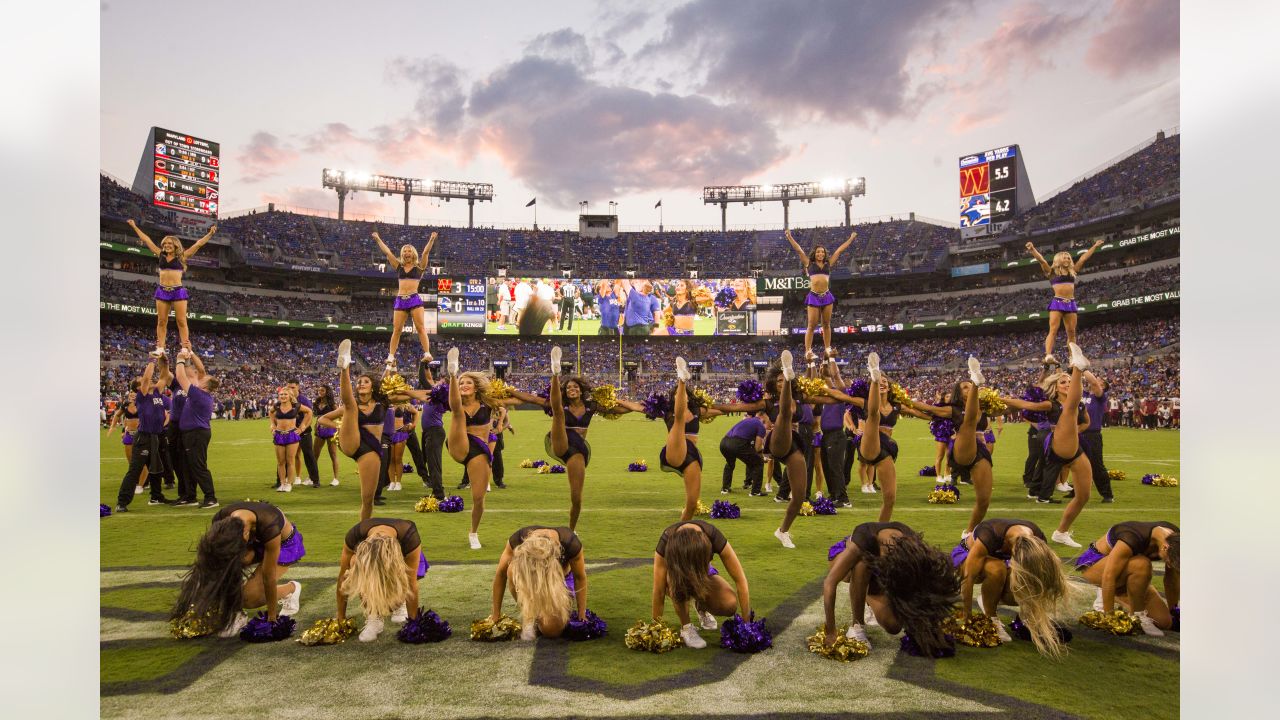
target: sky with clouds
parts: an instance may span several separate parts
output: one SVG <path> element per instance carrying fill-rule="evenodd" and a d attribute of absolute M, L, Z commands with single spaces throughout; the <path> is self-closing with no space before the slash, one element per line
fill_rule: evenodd
<path fill-rule="evenodd" d="M 719 225 L 719 209 L 700 203 L 703 185 L 796 182 L 838 176 L 866 176 L 867 196 L 854 201 L 854 217 L 917 214 L 954 223 L 958 210 L 958 156 L 1011 143 L 1020 143 L 1033 189 L 1040 197 L 1179 121 L 1179 12 L 1177 0 L 1086 0 L 1075 2 L 1016 0 L 687 0 L 680 2 L 441 3 L 409 0 L 224 2 L 197 7 L 146 0 L 105 0 L 102 13 L 102 170 L 131 182 L 152 124 L 221 142 L 223 208 L 234 211 L 274 202 L 335 212 L 336 196 L 320 187 L 323 167 L 415 177 L 494 183 L 496 202 L 477 206 L 477 223 L 529 223 L 533 213 L 524 203 L 536 196 L 540 225 L 575 225 L 579 200 L 602 212 L 616 200 L 622 226 L 657 225 L 660 198 L 666 226 Z M 465 224 L 466 204 L 414 200 L 414 221 Z M 793 224 L 839 223 L 843 210 L 835 199 L 792 207 Z M 362 192 L 347 201 L 351 212 L 399 218 L 402 202 Z M 730 207 L 730 225 L 780 224 L 781 207 Z"/>

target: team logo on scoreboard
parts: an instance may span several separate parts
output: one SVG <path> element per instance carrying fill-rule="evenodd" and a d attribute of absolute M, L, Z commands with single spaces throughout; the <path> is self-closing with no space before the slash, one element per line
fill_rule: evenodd
<path fill-rule="evenodd" d="M 972 167 L 960 169 L 960 178 L 961 196 L 966 197 L 990 192 L 989 164 L 985 163 Z"/>
<path fill-rule="evenodd" d="M 990 216 L 989 195 L 979 194 L 961 199 L 961 216 L 960 227 L 968 227 L 989 224 Z"/>

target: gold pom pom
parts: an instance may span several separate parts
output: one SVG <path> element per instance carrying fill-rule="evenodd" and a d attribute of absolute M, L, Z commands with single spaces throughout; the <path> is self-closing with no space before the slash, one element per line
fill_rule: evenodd
<path fill-rule="evenodd" d="M 212 626 L 212 612 L 207 612 L 203 617 L 195 616 L 193 605 L 182 618 L 169 621 L 171 634 L 176 639 L 190 639 L 208 636 L 214 633 L 218 629 Z"/>
<path fill-rule="evenodd" d="M 994 389 L 988 388 L 979 388 L 979 403 L 982 412 L 989 416 L 1000 416 L 1006 414 L 1008 407 L 1006 403 Z"/>
<path fill-rule="evenodd" d="M 341 644 L 357 631 L 355 621 L 350 618 L 341 621 L 334 617 L 317 619 L 312 627 L 302 633 L 297 642 L 305 646 L 328 645 Z"/>
<path fill-rule="evenodd" d="M 522 627 L 520 622 L 504 614 L 495 621 L 487 618 L 472 621 L 470 637 L 473 641 L 495 642 L 500 641 L 511 641 L 520 635 Z"/>
<path fill-rule="evenodd" d="M 901 405 L 909 403 L 911 399 L 906 389 L 897 383 L 891 383 L 889 387 L 889 395 L 890 399 L 893 404 Z"/>
<path fill-rule="evenodd" d="M 696 505 L 694 515 L 701 517 L 710 517 L 710 508 L 699 499 Z"/>
<path fill-rule="evenodd" d="M 1154 477 L 1151 485 L 1157 487 L 1177 487 L 1179 483 L 1178 479 L 1176 477 L 1160 474 Z"/>
<path fill-rule="evenodd" d="M 1098 611 L 1091 611 L 1086 613 L 1079 618 L 1079 622 L 1084 626 L 1116 635 L 1133 635 L 1138 633 L 1138 622 L 1137 618 L 1121 609 L 1117 609 L 1109 614 Z"/>
<path fill-rule="evenodd" d="M 604 413 L 616 407 L 617 406 L 616 389 L 613 385 L 600 385 L 593 388 L 591 392 L 591 396 L 597 407 L 600 412 Z"/>
<path fill-rule="evenodd" d="M 812 505 L 812 504 L 806 501 L 802 505 L 799 514 L 803 516 L 816 516 L 816 511 Z"/>
<path fill-rule="evenodd" d="M 494 399 L 505 399 L 511 397 L 511 387 L 502 380 L 495 379 L 490 382 L 489 396 Z"/>
<path fill-rule="evenodd" d="M 699 307 L 704 308 L 711 307 L 714 303 L 714 296 L 706 286 L 698 286 L 694 291 L 693 296 L 693 300 Z"/>
<path fill-rule="evenodd" d="M 807 397 L 816 397 L 828 395 L 828 386 L 825 380 L 821 378 L 797 377 L 796 382 L 802 393 Z"/>
<path fill-rule="evenodd" d="M 674 314 L 672 306 L 668 305 L 663 311 L 662 317 L 663 325 L 667 327 L 670 327 L 674 325 Z"/>
<path fill-rule="evenodd" d="M 625 633 L 624 642 L 627 648 L 633 650 L 640 650 L 660 654 L 675 649 L 684 645 L 683 640 L 675 630 L 662 621 L 649 621 L 639 620 Z"/>
<path fill-rule="evenodd" d="M 935 489 L 928 494 L 928 502 L 932 504 L 954 504 L 958 498 L 956 493 L 951 490 L 941 490 Z"/>
<path fill-rule="evenodd" d="M 1122 481 L 1126 479 L 1126 473 L 1122 470 L 1113 469 L 1108 471 L 1108 478 L 1113 481 Z"/>
<path fill-rule="evenodd" d="M 809 651 L 826 658 L 843 662 L 848 662 L 864 658 L 868 655 L 870 649 L 867 643 L 846 637 L 847 626 L 841 627 L 838 632 L 836 641 L 830 646 L 824 645 L 824 628 L 820 625 L 815 633 L 807 638 L 807 644 Z"/>
<path fill-rule="evenodd" d="M 416 512 L 437 512 L 440 501 L 434 497 L 430 496 L 424 496 L 416 503 L 414 508 Z"/>
<path fill-rule="evenodd" d="M 403 376 L 394 372 L 382 378 L 380 388 L 383 394 L 389 397 L 405 394 L 409 388 Z M 402 407 L 405 403 L 395 403 Z"/>
<path fill-rule="evenodd" d="M 537 468 L 537 474 L 549 474 L 551 470 L 550 464 L 545 464 Z"/>
<path fill-rule="evenodd" d="M 520 464 L 520 468 L 533 468 L 533 459 L 524 459 Z"/>
<path fill-rule="evenodd" d="M 972 612 L 966 620 L 962 612 L 956 612 L 943 621 L 942 626 L 943 632 L 952 636 L 956 642 L 973 647 L 993 648 L 999 646 L 1000 642 L 994 620 L 978 612 Z"/>

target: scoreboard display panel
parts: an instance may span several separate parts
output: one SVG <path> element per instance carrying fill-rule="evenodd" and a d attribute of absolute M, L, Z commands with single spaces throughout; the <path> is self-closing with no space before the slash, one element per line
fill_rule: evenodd
<path fill-rule="evenodd" d="M 1002 225 L 1011 221 L 1020 210 L 1018 199 L 1019 181 L 1022 168 L 1018 145 L 1011 145 L 961 157 L 959 161 L 960 201 L 960 226 L 964 228 L 992 225 Z"/>
<path fill-rule="evenodd" d="M 482 277 L 436 277 L 434 280 L 438 311 L 437 327 L 439 332 L 447 334 L 484 334 L 486 319 L 486 279 Z"/>
<path fill-rule="evenodd" d="M 156 207 L 216 218 L 220 204 L 219 184 L 221 171 L 219 143 L 156 127 L 152 136 L 152 187 L 150 195 Z"/>

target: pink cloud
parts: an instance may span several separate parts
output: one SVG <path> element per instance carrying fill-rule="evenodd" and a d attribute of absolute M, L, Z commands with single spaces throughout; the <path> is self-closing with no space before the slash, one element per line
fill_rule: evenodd
<path fill-rule="evenodd" d="M 1119 78 L 1129 73 L 1149 71 L 1170 60 L 1177 61 L 1180 46 L 1179 13 L 1178 3 L 1164 0 L 1116 0 L 1104 21 L 1106 28 L 1091 39 L 1085 58 L 1087 64 L 1092 68 L 1112 78 Z"/>
<path fill-rule="evenodd" d="M 298 152 L 273 134 L 263 131 L 259 131 L 253 135 L 248 145 L 236 157 L 242 169 L 241 181 L 248 183 L 254 183 L 278 175 L 300 157 Z"/>

